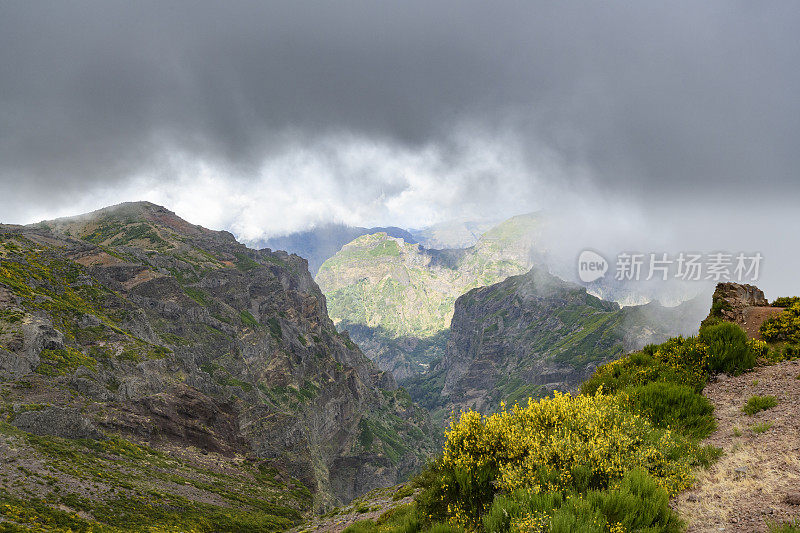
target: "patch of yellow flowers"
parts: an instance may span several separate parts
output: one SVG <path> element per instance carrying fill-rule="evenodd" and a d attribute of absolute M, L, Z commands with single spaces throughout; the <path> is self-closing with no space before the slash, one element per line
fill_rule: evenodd
<path fill-rule="evenodd" d="M 800 301 L 798 301 L 788 307 L 778 315 L 767 320 L 761 326 L 760 331 L 763 337 L 769 341 L 777 341 L 800 342 Z"/>
<path fill-rule="evenodd" d="M 595 489 L 613 487 L 626 471 L 635 467 L 645 468 L 671 495 L 689 487 L 692 481 L 692 469 L 686 454 L 670 452 L 688 444 L 683 437 L 668 430 L 655 430 L 648 421 L 624 408 L 625 395 L 573 395 L 554 392 L 554 396 L 536 401 L 530 399 L 526 407 L 515 406 L 507 411 L 503 403 L 501 412 L 485 417 L 472 410 L 462 413 L 460 419 L 452 421 L 444 449 L 443 466 L 458 473 L 459 493 L 470 494 L 470 483 L 486 482 L 486 476 L 497 476 L 491 481 L 500 491 L 507 492 L 522 488 L 535 492 L 549 492 L 567 490 L 576 485 L 573 476 L 577 473 Z M 449 512 L 456 522 L 470 514 L 469 500 L 451 502 Z"/>

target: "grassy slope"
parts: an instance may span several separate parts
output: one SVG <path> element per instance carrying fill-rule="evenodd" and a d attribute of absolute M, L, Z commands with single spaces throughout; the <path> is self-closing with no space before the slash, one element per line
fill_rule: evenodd
<path fill-rule="evenodd" d="M 227 457 L 216 454 L 183 453 L 177 449 L 159 451 L 118 437 L 102 441 L 65 439 L 30 435 L 2 421 L 0 425 L 0 447 L 6 451 L 0 471 L 0 530 L 13 530 L 12 523 L 36 530 L 111 531 L 150 531 L 156 524 L 161 531 L 251 531 L 282 530 L 297 522 L 301 515 L 300 511 L 310 505 L 311 495 L 305 487 L 270 468 L 246 461 L 244 457 Z"/>

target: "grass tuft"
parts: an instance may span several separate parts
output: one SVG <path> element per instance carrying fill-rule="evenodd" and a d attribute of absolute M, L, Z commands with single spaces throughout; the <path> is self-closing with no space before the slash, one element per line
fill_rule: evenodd
<path fill-rule="evenodd" d="M 775 407 L 777 404 L 777 399 L 773 396 L 763 396 L 755 395 L 750 397 L 742 409 L 744 413 L 751 416 L 759 412 Z"/>

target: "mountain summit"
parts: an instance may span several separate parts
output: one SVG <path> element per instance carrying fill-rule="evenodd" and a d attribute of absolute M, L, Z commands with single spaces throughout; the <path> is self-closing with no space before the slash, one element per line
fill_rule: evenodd
<path fill-rule="evenodd" d="M 24 466 L 52 476 L 65 490 L 54 500 L 42 494 L 42 505 L 57 508 L 70 498 L 93 494 L 79 509 L 102 523 L 121 501 L 163 507 L 164 525 L 176 524 L 171 508 L 202 508 L 204 518 L 233 506 L 242 520 L 264 511 L 278 522 L 290 520 L 314 501 L 315 508 L 325 508 L 376 487 L 392 485 L 420 466 L 432 450 L 431 427 L 425 412 L 417 409 L 389 375 L 377 369 L 348 337 L 337 332 L 327 313 L 326 300 L 309 274 L 305 260 L 282 252 L 254 251 L 236 242 L 232 235 L 190 224 L 163 207 L 144 202 L 123 204 L 87 214 L 26 226 L 0 227 L 0 357 L 2 408 L 14 425 L 37 437 L 25 437 L 5 424 L 0 443 L 45 455 L 40 466 Z M 42 451 L 56 447 L 91 462 L 69 466 Z M 163 458 L 163 470 L 155 459 L 129 465 L 123 452 Z M 230 488 L 218 493 L 210 479 L 225 475 Z M 150 489 L 163 495 L 161 504 L 142 498 Z M 253 476 L 267 476 L 251 494 Z M 100 481 L 117 477 L 130 479 L 126 484 Z M 174 488 L 186 483 L 197 488 L 187 491 Z M 114 487 L 113 497 L 96 486 Z M 97 445 L 107 451 L 97 463 Z M 30 475 L 26 488 L 36 485 Z"/>

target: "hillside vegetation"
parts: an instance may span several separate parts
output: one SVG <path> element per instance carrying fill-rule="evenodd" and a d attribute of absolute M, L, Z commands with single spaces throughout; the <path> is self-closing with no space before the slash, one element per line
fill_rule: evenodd
<path fill-rule="evenodd" d="M 407 242 L 416 242 L 412 234 L 405 230 L 394 227 L 380 227 L 368 228 L 329 223 L 330 224 L 322 224 L 307 230 L 247 243 L 251 248 L 269 248 L 273 250 L 282 250 L 291 254 L 295 254 L 307 260 L 310 273 L 315 276 L 323 262 L 334 255 L 344 245 L 360 236 L 382 232 L 386 233 L 392 237 L 401 238 Z"/>

